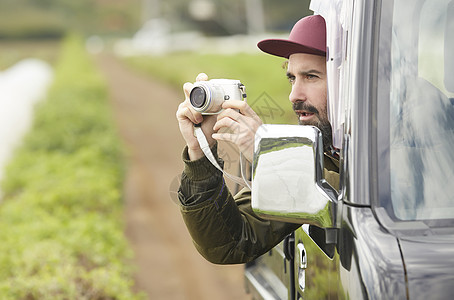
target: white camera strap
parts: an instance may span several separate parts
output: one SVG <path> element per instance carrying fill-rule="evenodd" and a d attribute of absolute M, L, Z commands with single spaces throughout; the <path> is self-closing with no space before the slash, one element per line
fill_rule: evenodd
<path fill-rule="evenodd" d="M 194 131 L 200 146 L 203 152 L 209 161 L 228 178 L 234 182 L 242 186 L 251 188 L 251 182 L 244 178 L 243 169 L 243 161 L 241 153 L 240 154 L 241 173 L 243 178 L 238 177 L 230 174 L 226 172 L 221 168 L 216 160 L 214 155 L 211 150 L 205 135 L 202 130 L 200 125 L 194 125 Z"/>

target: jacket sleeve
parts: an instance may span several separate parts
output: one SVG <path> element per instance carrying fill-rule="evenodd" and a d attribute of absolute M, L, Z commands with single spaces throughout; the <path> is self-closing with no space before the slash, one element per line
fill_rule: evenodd
<path fill-rule="evenodd" d="M 251 195 L 250 190 L 244 188 L 234 199 L 225 183 L 221 172 L 216 169 L 205 157 L 197 161 L 188 161 L 186 148 L 183 157 L 185 167 L 182 177 L 179 193 L 180 205 L 182 215 L 195 246 L 202 256 L 212 263 L 223 264 L 245 263 L 254 259 L 270 250 L 284 238 L 301 225 L 267 220 L 257 217 L 251 207 Z"/>

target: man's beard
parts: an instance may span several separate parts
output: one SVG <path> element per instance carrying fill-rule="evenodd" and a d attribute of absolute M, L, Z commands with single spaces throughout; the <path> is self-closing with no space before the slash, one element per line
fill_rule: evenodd
<path fill-rule="evenodd" d="M 314 114 L 316 118 L 312 121 L 307 122 L 301 121 L 298 116 L 298 121 L 299 125 L 311 125 L 317 127 L 321 131 L 322 135 L 323 143 L 325 152 L 329 152 L 332 145 L 332 130 L 330 122 L 326 116 L 326 112 L 325 111 L 323 117 L 317 109 L 313 106 L 302 101 L 298 101 L 293 104 L 293 108 L 294 112 L 303 110 Z"/>

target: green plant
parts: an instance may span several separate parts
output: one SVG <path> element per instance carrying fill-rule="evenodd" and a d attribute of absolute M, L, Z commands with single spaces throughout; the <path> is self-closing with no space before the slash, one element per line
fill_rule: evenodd
<path fill-rule="evenodd" d="M 121 191 L 123 178 L 122 151 L 113 126 L 107 101 L 107 88 L 84 51 L 82 39 L 72 36 L 64 41 L 55 73 L 55 79 L 46 100 L 37 107 L 33 127 L 7 167 L 2 185 L 3 199 L 0 208 L 0 293 L 3 299 L 138 299 L 142 296 L 132 292 L 132 269 L 129 263 L 132 253 L 123 234 Z"/>

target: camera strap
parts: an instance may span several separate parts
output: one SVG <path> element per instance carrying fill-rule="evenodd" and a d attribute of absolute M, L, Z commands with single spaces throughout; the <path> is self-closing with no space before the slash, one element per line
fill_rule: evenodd
<path fill-rule="evenodd" d="M 195 124 L 194 127 L 195 134 L 202 150 L 205 155 L 210 162 L 228 178 L 234 182 L 242 186 L 251 188 L 251 182 L 245 179 L 243 173 L 243 165 L 242 156 L 240 156 L 241 171 L 243 178 L 238 177 L 230 174 L 226 172 L 221 168 L 216 160 L 214 155 L 211 150 L 207 140 L 201 128 L 200 124 Z"/>

